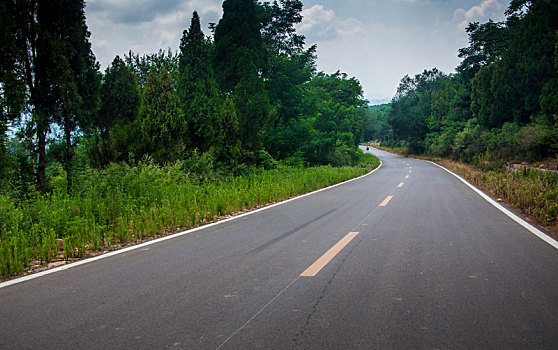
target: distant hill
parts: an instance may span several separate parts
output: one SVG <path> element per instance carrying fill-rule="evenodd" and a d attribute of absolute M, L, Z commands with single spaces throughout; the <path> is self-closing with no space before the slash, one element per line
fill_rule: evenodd
<path fill-rule="evenodd" d="M 381 105 L 385 104 L 390 103 L 392 98 L 388 98 L 386 97 L 384 98 L 377 98 L 369 99 L 369 104 L 372 106 L 377 105 Z"/>

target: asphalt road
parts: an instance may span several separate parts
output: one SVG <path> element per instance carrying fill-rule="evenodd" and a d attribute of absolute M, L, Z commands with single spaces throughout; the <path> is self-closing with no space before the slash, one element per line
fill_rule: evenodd
<path fill-rule="evenodd" d="M 558 251 L 507 217 L 450 174 L 427 162 L 403 158 L 374 150 L 384 164 L 377 172 L 361 179 L 210 228 L 0 289 L 0 349 L 17 349 L 374 349 L 430 348 L 435 349 L 555 349 L 558 345 Z"/>

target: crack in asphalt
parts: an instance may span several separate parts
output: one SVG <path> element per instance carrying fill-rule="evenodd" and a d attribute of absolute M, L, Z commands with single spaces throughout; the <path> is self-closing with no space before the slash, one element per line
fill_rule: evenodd
<path fill-rule="evenodd" d="M 311 311 L 308 315 L 304 324 L 297 333 L 292 340 L 294 347 L 298 349 L 303 348 L 302 342 L 300 338 L 305 334 L 305 329 L 309 326 L 312 319 L 317 312 L 319 305 L 325 297 L 331 284 L 332 284 L 337 275 L 341 269 L 345 262 L 352 254 L 358 245 L 358 241 L 356 245 L 355 243 L 352 248 L 349 249 L 342 259 L 330 278 L 322 289 L 319 296 L 313 306 Z"/>

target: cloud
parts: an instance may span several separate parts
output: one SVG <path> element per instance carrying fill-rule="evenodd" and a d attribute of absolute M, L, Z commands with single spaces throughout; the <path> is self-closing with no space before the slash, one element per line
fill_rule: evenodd
<path fill-rule="evenodd" d="M 331 25 L 331 21 L 335 18 L 335 12 L 332 10 L 325 10 L 323 5 L 318 4 L 308 9 L 302 11 L 303 20 L 301 24 L 298 26 L 297 30 L 303 32 L 307 32 L 311 30 L 316 30 L 316 28 L 327 26 Z"/>
<path fill-rule="evenodd" d="M 156 52 L 160 49 L 170 48 L 174 50 L 178 49 L 179 42 L 183 31 L 189 27 L 193 11 L 198 11 L 202 21 L 202 27 L 208 35 L 207 26 L 209 22 L 216 22 L 222 15 L 221 0 L 88 0 L 86 6 L 86 16 L 89 29 L 92 34 L 91 39 L 93 50 L 102 67 L 106 68 L 117 54 L 121 56 L 131 50 L 139 54 Z"/>
<path fill-rule="evenodd" d="M 336 15 L 334 10 L 326 10 L 323 5 L 317 4 L 310 8 L 302 11 L 303 20 L 301 24 L 296 27 L 297 31 L 307 36 L 310 42 L 318 39 L 323 40 L 332 40 L 340 37 L 357 36 L 361 36 L 367 33 L 366 27 L 359 21 L 353 18 L 341 19 Z"/>
<path fill-rule="evenodd" d="M 450 0 L 392 0 L 393 2 L 400 3 L 421 3 L 438 2 L 446 2 Z"/>
<path fill-rule="evenodd" d="M 458 22 L 458 28 L 463 29 L 467 27 L 468 23 L 477 21 L 482 22 L 487 20 L 492 17 L 497 16 L 497 21 L 502 15 L 502 10 L 505 6 L 497 0 L 482 0 L 480 4 L 472 7 L 467 10 L 462 8 L 458 9 L 454 12 L 454 20 Z"/>
<path fill-rule="evenodd" d="M 161 1 L 143 0 L 91 0 L 86 4 L 90 14 L 101 13 L 111 22 L 116 23 L 140 23 L 153 21 L 157 16 L 164 15 L 177 8 L 181 0 L 165 0 Z"/>

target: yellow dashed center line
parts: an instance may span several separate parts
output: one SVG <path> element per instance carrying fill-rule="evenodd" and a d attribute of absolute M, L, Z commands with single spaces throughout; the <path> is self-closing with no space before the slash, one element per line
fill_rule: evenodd
<path fill-rule="evenodd" d="M 409 175 L 407 175 L 406 174 L 405 179 L 409 179 Z"/>
<path fill-rule="evenodd" d="M 314 277 L 349 243 L 352 239 L 358 235 L 358 232 L 350 232 L 325 253 L 309 267 L 299 276 L 304 277 Z"/>
<path fill-rule="evenodd" d="M 383 207 L 385 207 L 393 197 L 394 196 L 389 196 L 378 206 Z"/>
<path fill-rule="evenodd" d="M 401 183 L 396 187 L 400 188 L 403 187 L 404 183 L 403 182 Z"/>

